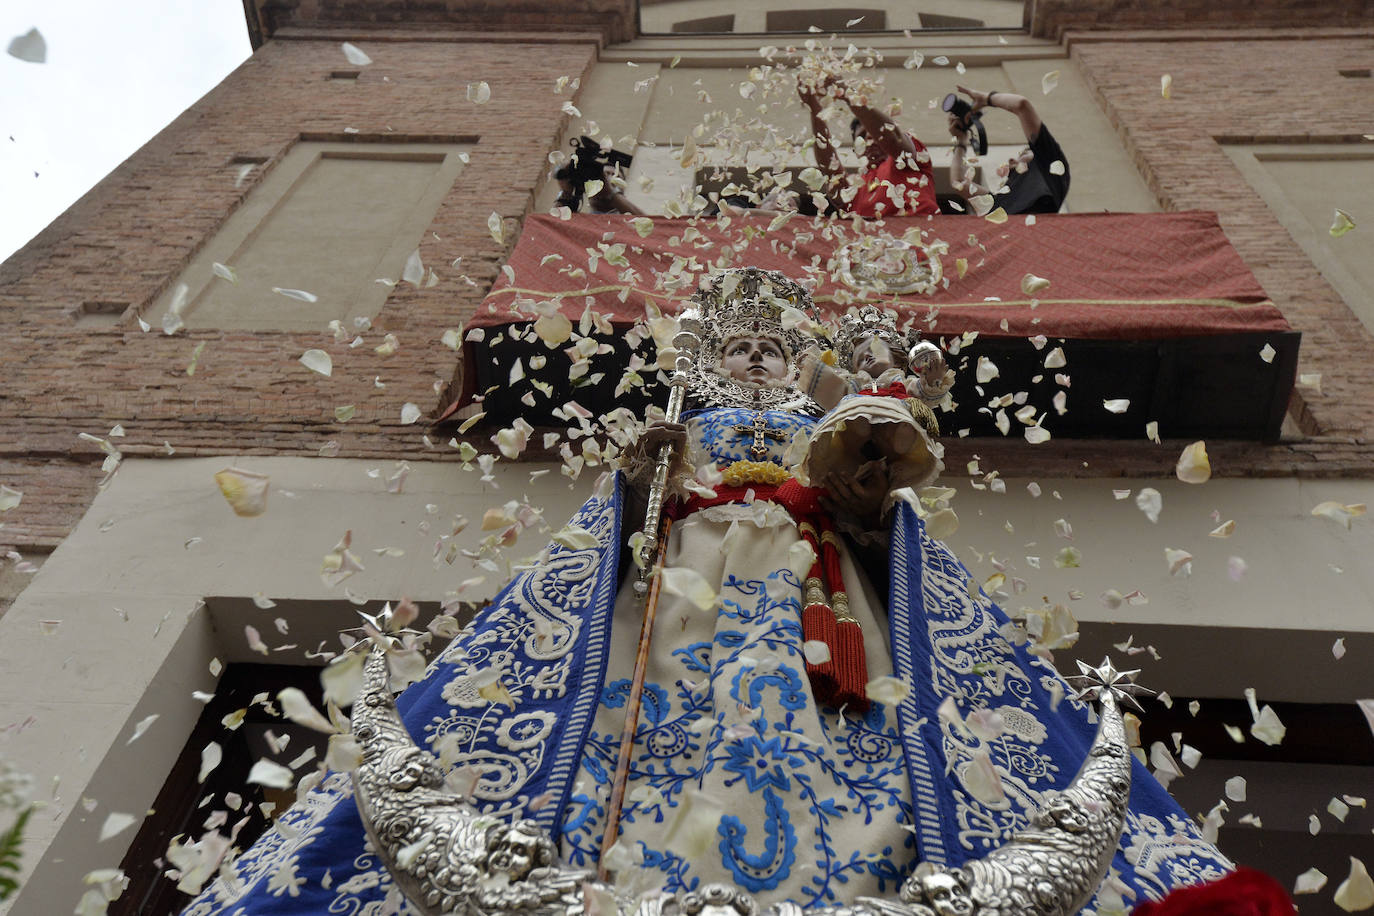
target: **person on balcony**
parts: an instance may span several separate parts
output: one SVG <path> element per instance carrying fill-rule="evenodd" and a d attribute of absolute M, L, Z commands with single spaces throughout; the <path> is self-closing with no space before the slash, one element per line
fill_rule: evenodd
<path fill-rule="evenodd" d="M 838 213 L 869 218 L 897 216 L 930 215 L 938 212 L 930 153 L 915 135 L 901 129 L 890 116 L 870 105 L 868 99 L 834 78 L 828 78 L 817 87 L 799 83 L 799 94 L 808 111 L 816 142 L 814 148 L 818 167 L 827 177 L 827 197 Z M 827 96 L 846 105 L 852 113 L 851 131 L 855 147 L 864 164 L 856 183 L 849 184 L 834 141 L 822 113 Z"/>
<path fill-rule="evenodd" d="M 987 108 L 998 108 L 1015 114 L 1020 121 L 1027 143 L 1027 147 L 996 170 L 1005 182 L 992 193 L 992 208 L 1001 207 L 1008 215 L 1056 213 L 1060 210 L 1069 190 L 1070 175 L 1067 157 L 1030 101 L 1024 96 L 1002 91 L 983 92 L 958 86 L 958 91 L 970 98 L 972 113 Z M 957 141 L 950 174 L 953 186 L 969 202 L 970 212 L 976 212 L 971 199 L 990 192 L 973 181 L 975 170 L 969 159 L 969 141 L 966 121 L 951 112 L 949 116 L 949 132 Z"/>

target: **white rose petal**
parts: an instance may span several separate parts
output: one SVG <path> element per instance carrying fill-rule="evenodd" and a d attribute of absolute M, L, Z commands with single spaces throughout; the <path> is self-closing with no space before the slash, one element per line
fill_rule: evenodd
<path fill-rule="evenodd" d="M 718 599 L 717 592 L 703 576 L 695 570 L 687 567 L 666 567 L 660 571 L 662 588 L 669 593 L 683 597 L 702 611 L 710 610 L 715 607 Z"/>
<path fill-rule="evenodd" d="M 1185 577 L 1191 574 L 1191 564 L 1194 556 L 1185 550 L 1165 547 L 1164 551 L 1167 565 L 1171 576 L 1181 575 Z"/>
<path fill-rule="evenodd" d="M 1335 640 L 1332 646 L 1331 650 L 1333 657 L 1337 660 L 1342 659 L 1346 653 L 1346 647 L 1344 643 L 1344 637 Z"/>
<path fill-rule="evenodd" d="M 103 842 L 117 835 L 139 821 L 137 817 L 122 812 L 111 812 L 107 816 L 100 830 L 99 841 Z"/>
<path fill-rule="evenodd" d="M 823 665 L 831 660 L 831 653 L 829 647 L 824 641 L 816 640 L 808 640 L 803 643 L 803 652 L 806 662 L 813 665 Z"/>
<path fill-rule="evenodd" d="M 958 772 L 960 781 L 971 795 L 986 806 L 994 808 L 1004 808 L 1009 804 L 1002 787 L 1001 777 L 994 766 L 986 750 L 978 750 L 974 755 L 972 760 L 960 767 Z"/>
<path fill-rule="evenodd" d="M 1327 518 L 1344 526 L 1348 530 L 1352 528 L 1353 518 L 1366 514 L 1366 506 L 1362 504 L 1344 505 L 1334 501 L 1325 501 L 1313 508 L 1310 513 L 1314 516 Z"/>
<path fill-rule="evenodd" d="M 210 742 L 201 749 L 201 763 L 197 779 L 197 783 L 203 783 L 207 777 L 222 761 L 222 748 L 217 742 Z"/>
<path fill-rule="evenodd" d="M 1334 211 L 1333 222 L 1329 230 L 1329 234 L 1336 239 L 1341 237 L 1356 227 L 1355 223 L 1349 214 L 1337 207 Z"/>
<path fill-rule="evenodd" d="M 1351 857 L 1350 874 L 1337 889 L 1334 896 L 1335 903 L 1347 912 L 1363 911 L 1374 907 L 1374 881 L 1369 874 L 1363 861 L 1355 857 Z"/>
<path fill-rule="evenodd" d="M 402 424 L 406 425 L 410 425 L 418 421 L 421 415 L 420 408 L 415 403 L 408 402 L 403 405 L 400 417 Z"/>
<path fill-rule="evenodd" d="M 299 688 L 289 687 L 280 691 L 277 696 L 285 716 L 293 722 L 327 734 L 335 733 L 339 730 L 314 706 Z"/>
<path fill-rule="evenodd" d="M 1109 412 L 1115 414 L 1120 414 L 1124 413 L 1129 409 L 1130 399 L 1104 399 L 1103 404 L 1104 408 Z"/>
<path fill-rule="evenodd" d="M 1260 711 L 1250 729 L 1251 735 L 1267 745 L 1275 746 L 1281 743 L 1286 733 L 1286 728 L 1281 722 L 1271 706 L 1266 704 Z"/>
<path fill-rule="evenodd" d="M 887 676 L 876 678 L 868 682 L 865 687 L 865 694 L 870 700 L 890 706 L 894 706 L 904 701 L 910 693 L 910 687 L 903 681 L 895 677 Z"/>
<path fill-rule="evenodd" d="M 475 84 L 468 84 L 466 91 L 467 99 L 477 104 L 485 104 L 490 101 L 492 93 L 489 84 L 485 81 L 480 81 Z"/>
<path fill-rule="evenodd" d="M 1270 344 L 1266 343 L 1260 352 L 1261 359 L 1266 363 L 1271 363 L 1276 355 L 1276 351 Z"/>
<path fill-rule="evenodd" d="M 1205 482 L 1211 477 L 1211 468 L 1204 441 L 1198 441 L 1187 446 L 1183 451 L 1176 465 L 1176 476 L 1183 482 L 1193 484 L 1200 484 Z"/>
<path fill-rule="evenodd" d="M 263 514 L 266 508 L 266 501 L 270 479 L 268 475 L 232 467 L 216 472 L 214 478 L 222 494 L 236 515 L 243 517 L 255 517 Z"/>
<path fill-rule="evenodd" d="M 1298 875 L 1293 890 L 1294 895 L 1315 893 L 1321 890 L 1326 884 L 1328 880 L 1327 876 L 1318 869 L 1314 867 Z"/>
<path fill-rule="evenodd" d="M 0 512 L 9 511 L 19 506 L 22 501 L 23 496 L 22 492 L 6 485 L 0 485 Z"/>
<path fill-rule="evenodd" d="M 44 63 L 46 59 L 46 42 L 39 30 L 35 27 L 22 35 L 14 37 L 10 42 L 7 48 L 7 53 L 11 56 L 23 61 L 31 63 Z"/>
<path fill-rule="evenodd" d="M 1026 273 L 1021 280 L 1021 289 L 1024 294 L 1032 297 L 1050 286 L 1050 281 L 1045 278 L 1037 276 L 1031 273 Z"/>
<path fill-rule="evenodd" d="M 288 789 L 295 783 L 295 777 L 291 770 L 280 764 L 267 760 L 260 760 L 255 762 L 248 776 L 247 782 L 267 786 L 271 788 Z"/>
<path fill-rule="evenodd" d="M 1227 780 L 1225 784 L 1225 793 L 1228 799 L 1235 802 L 1244 802 L 1246 798 L 1247 783 L 1245 777 L 1237 776 Z"/>
<path fill-rule="evenodd" d="M 1157 523 L 1162 509 L 1162 497 L 1158 490 L 1147 487 L 1141 489 L 1137 495 L 1135 501 L 1137 506 L 1147 517 L 1153 523 Z"/>
<path fill-rule="evenodd" d="M 1048 369 L 1054 369 L 1066 366 L 1067 360 L 1062 348 L 1057 346 L 1047 355 L 1043 366 Z"/>
<path fill-rule="evenodd" d="M 1349 813 L 1350 807 L 1340 799 L 1333 797 L 1329 802 L 1326 810 L 1342 823 L 1344 823 Z"/>
<path fill-rule="evenodd" d="M 490 235 L 498 244 L 504 244 L 504 226 L 502 218 L 497 212 L 493 211 L 489 216 L 487 222 Z"/>
<path fill-rule="evenodd" d="M 332 375 L 332 359 L 326 351 L 312 348 L 305 351 L 299 359 L 302 365 L 315 372 L 327 377 Z"/>
<path fill-rule="evenodd" d="M 1040 426 L 1030 426 L 1025 429 L 1024 434 L 1026 441 L 1032 444 L 1040 444 L 1051 439 L 1051 433 L 1046 429 Z"/>
<path fill-rule="evenodd" d="M 1171 98 L 1173 80 L 1171 74 L 1162 74 L 1160 81 L 1160 90 L 1162 98 L 1167 99 Z"/>
<path fill-rule="evenodd" d="M 372 60 L 369 56 L 356 46 L 348 42 L 344 42 L 340 47 L 348 62 L 356 66 L 366 66 L 371 64 Z"/>
<path fill-rule="evenodd" d="M 318 297 L 314 294 L 303 290 L 287 288 L 273 287 L 272 292 L 277 293 L 286 297 L 309 303 L 313 303 L 318 301 Z"/>

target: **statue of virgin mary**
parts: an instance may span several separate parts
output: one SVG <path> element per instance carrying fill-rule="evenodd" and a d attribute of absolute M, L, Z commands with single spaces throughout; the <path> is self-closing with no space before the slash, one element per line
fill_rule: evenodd
<path fill-rule="evenodd" d="M 812 309 L 807 288 L 779 274 L 749 268 L 720 274 L 696 296 L 699 344 L 687 372 L 682 423 L 649 442 L 677 440 L 681 452 L 670 477 L 674 521 L 665 542 L 642 698 L 625 767 L 619 751 L 646 599 L 626 543 L 640 521 L 629 511 L 644 473 L 608 473 L 569 525 L 586 536 L 561 539 L 509 583 L 395 703 L 409 740 L 468 776 L 461 801 L 481 825 L 512 824 L 535 837 L 563 874 L 609 868 L 619 893 L 641 900 L 733 887 L 743 900 L 785 908 L 841 908 L 861 899 L 893 901 L 891 912 L 927 912 L 897 901 L 918 867 L 954 873 L 1039 827 L 1095 749 L 1093 711 L 1069 691 L 1053 666 L 1028 651 L 1003 611 L 969 584 L 969 572 L 924 526 L 918 500 L 888 498 L 889 479 L 917 487 L 938 473 L 940 447 L 926 426 L 913 421 L 903 454 L 858 455 L 847 473 L 833 459 L 823 480 L 797 479 L 822 410 L 795 385 Z M 348 773 L 330 773 L 186 909 L 187 916 L 340 913 L 349 915 L 445 911 L 414 897 L 414 883 L 394 880 L 395 856 L 378 849 Z M 1116 912 L 1180 885 L 1219 877 L 1231 866 L 1137 762 L 1107 878 L 1084 912 Z M 864 558 L 846 531 L 882 525 Z M 889 404 L 875 410 L 874 423 L 905 421 Z M 608 861 L 601 861 L 608 821 L 619 821 Z M 616 781 L 624 785 L 623 807 L 610 811 Z"/>

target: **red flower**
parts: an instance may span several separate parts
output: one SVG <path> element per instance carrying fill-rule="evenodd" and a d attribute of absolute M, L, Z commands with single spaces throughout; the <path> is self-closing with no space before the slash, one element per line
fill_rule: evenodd
<path fill-rule="evenodd" d="M 1161 902 L 1144 902 L 1133 910 L 1132 916 L 1293 916 L 1294 906 L 1284 888 L 1268 875 L 1253 869 L 1240 868 L 1223 878 L 1202 884 L 1181 887 L 1172 891 Z"/>

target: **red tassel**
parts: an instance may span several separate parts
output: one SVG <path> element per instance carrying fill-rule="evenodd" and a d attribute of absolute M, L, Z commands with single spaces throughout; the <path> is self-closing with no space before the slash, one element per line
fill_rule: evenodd
<path fill-rule="evenodd" d="M 864 691 L 869 680 L 865 655 L 862 629 L 856 621 L 846 620 L 837 623 L 835 645 L 832 658 L 837 686 L 833 703 L 846 708 L 846 712 L 862 715 L 868 711 L 870 703 Z"/>
<path fill-rule="evenodd" d="M 811 604 L 804 609 L 802 615 L 803 640 L 822 642 L 833 651 L 830 659 L 820 665 L 806 661 L 806 670 L 812 685 L 814 696 L 819 704 L 832 705 L 837 686 L 837 669 L 834 656 L 834 650 L 837 644 L 836 620 L 833 611 L 824 604 Z"/>

